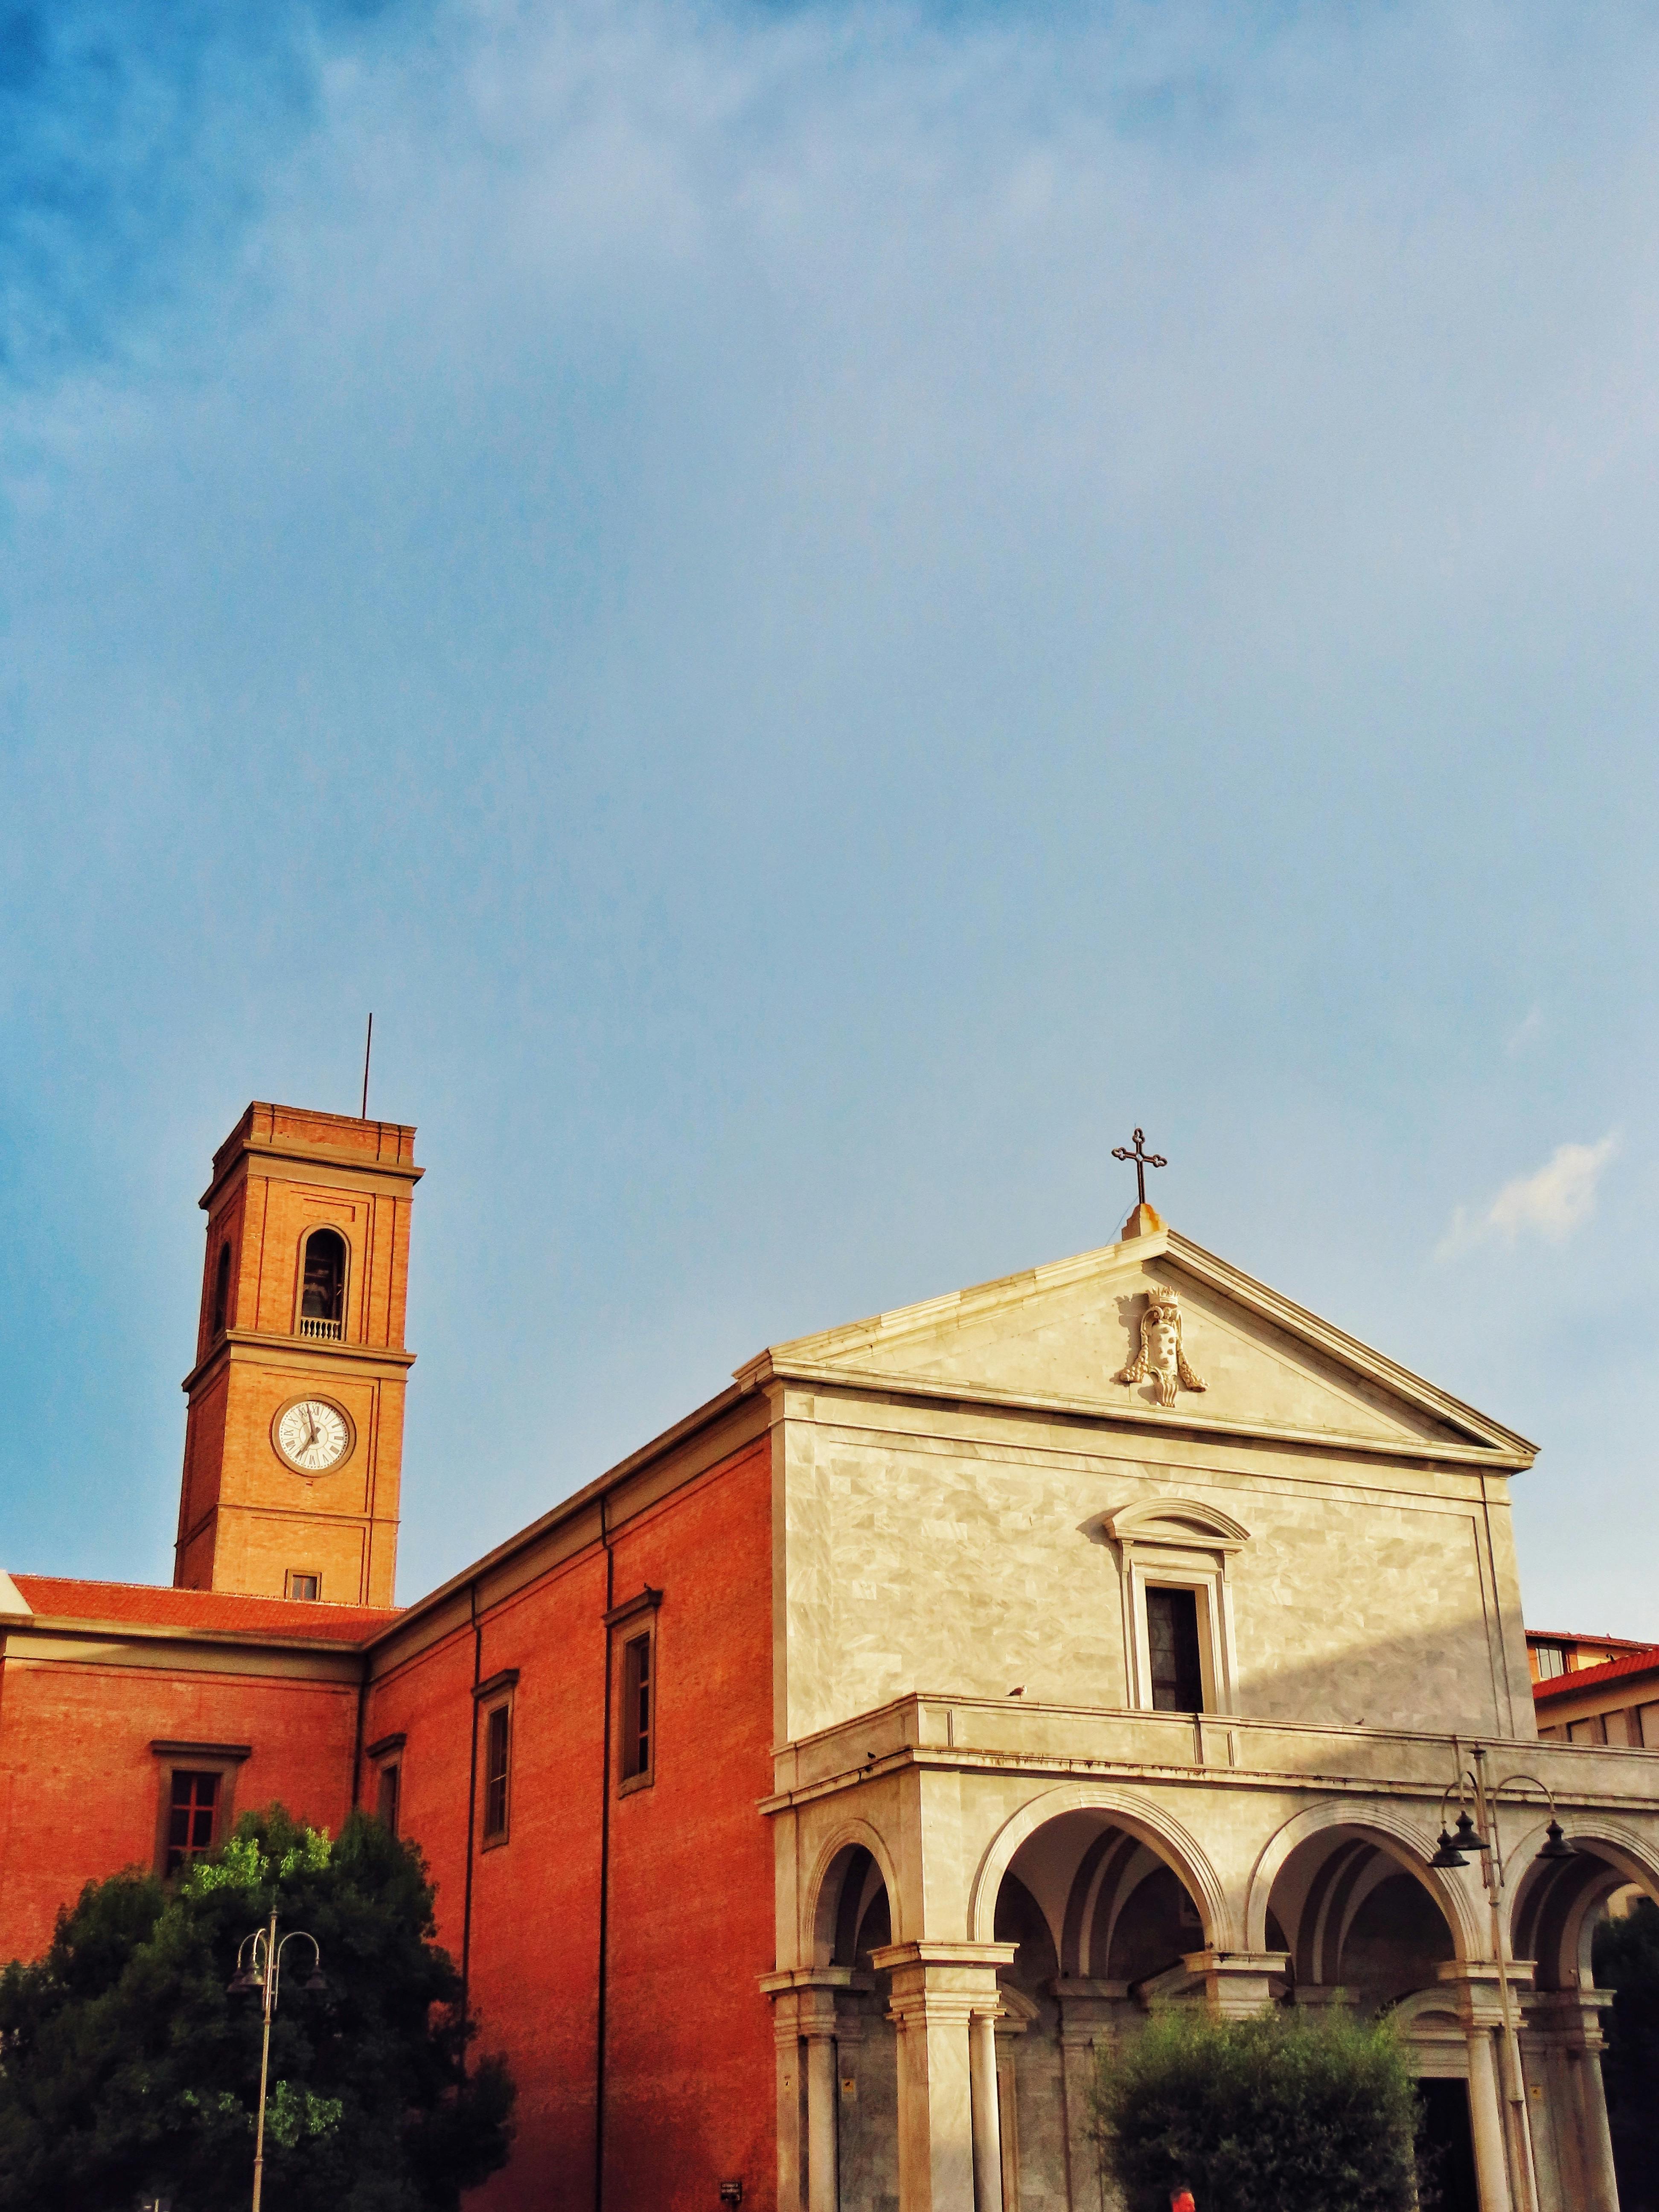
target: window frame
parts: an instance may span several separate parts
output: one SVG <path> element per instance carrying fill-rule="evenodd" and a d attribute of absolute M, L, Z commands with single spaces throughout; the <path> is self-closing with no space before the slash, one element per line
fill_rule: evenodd
<path fill-rule="evenodd" d="M 381 1737 L 364 1747 L 363 1756 L 375 1777 L 375 1817 L 384 1817 L 380 1809 L 382 1790 L 381 1778 L 389 1771 L 395 1773 L 394 1796 L 396 1808 L 392 1831 L 394 1835 L 401 1833 L 402 1792 L 401 1771 L 407 1739 L 406 1731 L 398 1731 Z"/>
<path fill-rule="evenodd" d="M 477 1754 L 479 1760 L 478 1849 L 484 1853 L 509 1844 L 512 1832 L 513 1782 L 516 1729 L 516 1689 L 520 1678 L 518 1668 L 504 1669 L 474 1686 L 475 1729 L 483 1732 Z M 489 1826 L 491 1778 L 489 1759 L 492 1723 L 497 1715 L 504 1715 L 505 1761 L 502 1774 L 501 1821 L 498 1829 Z"/>
<path fill-rule="evenodd" d="M 1208 1624 L 1209 1592 L 1205 1585 L 1195 1583 L 1174 1571 L 1165 1573 L 1154 1571 L 1143 1576 L 1139 1587 L 1140 1601 L 1146 1626 L 1146 1704 L 1150 1710 L 1181 1713 L 1204 1712 L 1215 1711 L 1215 1674 Z M 1158 1706 L 1152 1664 L 1151 1595 L 1153 1591 L 1177 1592 L 1193 1597 L 1194 1646 L 1199 1671 L 1199 1699 L 1198 1705 Z"/>
<path fill-rule="evenodd" d="M 654 1616 L 646 1615 L 643 1626 L 622 1636 L 617 1721 L 617 1793 L 625 1794 L 653 1785 L 659 1695 Z M 630 1708 L 642 1686 L 646 1695 L 647 1717 L 644 1733 L 646 1753 L 638 1766 L 630 1764 L 630 1745 L 636 1746 L 640 1732 Z M 643 1654 L 644 1681 L 630 1680 L 631 1663 L 635 1654 Z"/>
<path fill-rule="evenodd" d="M 375 1814 L 393 1837 L 398 1836 L 401 1804 L 401 1757 L 394 1756 L 381 1761 L 376 1768 L 376 1795 Z M 388 1797 L 390 1801 L 390 1815 L 386 1809 Z"/>
<path fill-rule="evenodd" d="M 290 1569 L 285 1570 L 285 1598 L 290 1601 L 315 1603 L 321 1601 L 322 1574 L 320 1569 Z M 296 1592 L 293 1586 L 297 1579 L 311 1581 L 316 1587 L 308 1594 Z"/>
<path fill-rule="evenodd" d="M 1237 1672 L 1228 1566 L 1231 1559 L 1249 1540 L 1249 1531 L 1218 1509 L 1188 1498 L 1146 1498 L 1101 1516 L 1097 1527 L 1117 1556 L 1122 1616 L 1126 1687 L 1130 1710 L 1154 1712 L 1146 1592 L 1149 1586 L 1190 1590 L 1195 1600 L 1203 1702 L 1197 1718 L 1236 1715 Z M 1189 1717 L 1165 1711 L 1165 1718 Z"/>
<path fill-rule="evenodd" d="M 616 1648 L 608 1659 L 608 1672 L 611 1679 L 612 1785 L 618 1798 L 654 1787 L 661 1717 L 661 1674 L 659 1615 L 664 1593 L 647 1583 L 638 1595 L 607 1610 L 603 1616 L 609 1640 Z M 642 1768 L 629 1772 L 625 1763 L 629 1737 L 629 1651 L 642 1644 L 646 1646 L 650 1703 L 647 1758 Z"/>
<path fill-rule="evenodd" d="M 240 1766 L 252 1754 L 252 1746 L 201 1742 L 158 1738 L 149 1747 L 159 1769 L 153 1865 L 161 1880 L 173 1879 L 167 1872 L 173 1778 L 176 1772 L 212 1772 L 218 1778 L 210 1851 L 221 1844 L 234 1826 L 236 1785 Z"/>
<path fill-rule="evenodd" d="M 355 1273 L 355 1250 L 349 1224 L 332 1218 L 312 1220 L 301 1229 L 297 1243 L 291 1334 L 300 1337 L 304 1313 L 306 1259 L 310 1240 L 319 1232 L 329 1231 L 339 1238 L 344 1252 L 344 1266 L 340 1291 L 339 1339 L 319 1338 L 309 1341 L 349 1341 Z"/>

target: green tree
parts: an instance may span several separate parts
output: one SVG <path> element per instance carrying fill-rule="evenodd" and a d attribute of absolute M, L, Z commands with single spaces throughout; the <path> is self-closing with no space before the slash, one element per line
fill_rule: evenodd
<path fill-rule="evenodd" d="M 1202 2212 L 1279 2212 L 1294 2204 L 1317 2207 L 1320 2212 L 1406 2212 L 1413 2203 L 1414 2084 L 1398 2039 L 1385 2022 L 1364 2027 L 1342 2013 L 1312 2014 L 1289 2008 L 1232 2021 L 1182 2007 L 1155 2014 L 1137 2039 L 1103 2056 L 1095 2098 L 1097 2141 L 1133 2212 L 1167 2212 L 1170 2191 L 1185 2184 Z"/>
<path fill-rule="evenodd" d="M 250 2197 L 261 2032 L 259 1998 L 228 1991 L 241 1939 L 276 1910 L 283 1929 L 307 1929 L 319 1940 L 328 1989 L 308 1992 L 309 1947 L 289 1947 L 272 2032 L 266 2138 L 266 2204 L 276 2212 L 451 2212 L 463 2191 L 501 2166 L 507 2154 L 513 2087 L 499 2060 L 468 2065 L 458 1974 L 434 1938 L 433 1890 L 418 1853 L 375 1820 L 354 1814 L 337 1841 L 297 1825 L 278 1807 L 243 1819 L 225 1847 L 172 1886 L 133 1871 L 87 1887 L 39 1962 L 9 1965 L 0 1977 L 0 2212 L 88 2212 L 129 2206 L 139 2194 L 170 2194 L 179 2212 L 233 2212 Z"/>
<path fill-rule="evenodd" d="M 1614 2002 L 1602 2022 L 1608 2044 L 1602 2063 L 1620 2202 L 1626 2212 L 1659 2212 L 1659 1907 L 1643 1897 L 1626 1917 L 1604 1921 L 1595 1931 L 1593 1955 L 1596 1984 L 1614 1992 Z"/>

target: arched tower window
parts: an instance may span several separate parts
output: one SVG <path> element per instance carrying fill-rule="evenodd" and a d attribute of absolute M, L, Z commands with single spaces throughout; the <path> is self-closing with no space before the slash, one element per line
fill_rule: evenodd
<path fill-rule="evenodd" d="M 232 1248 L 228 1240 L 221 1248 L 217 1266 L 213 1309 L 212 1332 L 216 1337 L 225 1330 L 228 1321 L 231 1277 Z"/>
<path fill-rule="evenodd" d="M 304 1249 L 300 1334 L 338 1340 L 343 1334 L 347 1256 L 344 1239 L 333 1229 L 323 1228 L 311 1232 Z"/>

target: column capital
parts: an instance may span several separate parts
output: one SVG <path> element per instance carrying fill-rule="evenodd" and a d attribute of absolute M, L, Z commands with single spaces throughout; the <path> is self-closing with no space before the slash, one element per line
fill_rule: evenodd
<path fill-rule="evenodd" d="M 1528 2043 L 1534 2035 L 1558 2041 L 1573 2052 L 1600 2051 L 1606 2045 L 1600 2016 L 1613 2003 L 1613 1991 L 1590 1988 L 1526 1992 L 1522 2033 Z"/>
<path fill-rule="evenodd" d="M 1441 1961 L 1436 1967 L 1437 1982 L 1453 1996 L 1465 2030 L 1499 2027 L 1504 2021 L 1498 1965 L 1495 1960 L 1452 1961 Z M 1522 2002 L 1533 2002 L 1531 1987 L 1534 1968 L 1532 1960 L 1505 1961 L 1503 1978 L 1510 1987 L 1511 2001 L 1518 2017 Z"/>
<path fill-rule="evenodd" d="M 870 1977 L 849 1967 L 830 1966 L 775 1971 L 757 1978 L 762 1990 L 773 2000 L 775 2032 L 780 2042 L 804 2035 L 811 2039 L 836 2034 L 836 2001 L 838 1992 L 870 1987 Z"/>
<path fill-rule="evenodd" d="M 872 1953 L 872 1964 L 879 1970 L 892 1971 L 917 1965 L 929 1969 L 995 1968 L 1012 1963 L 1018 1947 L 1012 1942 L 977 1942 L 925 1939 L 885 1946 Z"/>
<path fill-rule="evenodd" d="M 855 1969 L 838 1965 L 774 1970 L 757 1977 L 760 1989 L 773 1998 L 789 1991 L 819 1988 L 835 1990 L 861 1986 L 866 1978 L 860 1976 Z"/>
<path fill-rule="evenodd" d="M 1060 1977 L 1048 1985 L 1060 2009 L 1060 2039 L 1063 2048 L 1089 2049 L 1103 2035 L 1110 2035 L 1115 2023 L 1134 2010 L 1127 1980 Z"/>
<path fill-rule="evenodd" d="M 890 1974 L 890 2016 L 902 2028 L 913 2020 L 954 2017 L 965 2021 L 974 2014 L 995 2014 L 1002 2005 L 996 1978 L 998 1968 L 1011 1964 L 1018 1947 L 1012 1943 L 954 1942 L 925 1940 L 883 1947 L 872 1954 L 872 1966 Z"/>
<path fill-rule="evenodd" d="M 1226 1952 L 1209 1948 L 1183 1955 L 1177 1964 L 1135 1985 L 1133 1994 L 1146 2005 L 1193 1996 L 1201 1990 L 1214 2010 L 1227 2016 L 1252 2014 L 1270 2001 L 1272 1981 L 1285 1975 L 1290 1954 L 1285 1952 Z"/>

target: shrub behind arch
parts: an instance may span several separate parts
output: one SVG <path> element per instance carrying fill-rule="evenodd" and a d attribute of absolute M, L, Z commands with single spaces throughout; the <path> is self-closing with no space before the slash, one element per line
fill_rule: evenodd
<path fill-rule="evenodd" d="M 1191 2188 L 1201 2212 L 1284 2212 L 1288 2206 L 1318 2207 L 1318 2212 L 1410 2212 L 1415 2202 L 1413 2165 L 1414 2087 L 1407 2056 L 1387 2021 L 1362 2026 L 1340 2012 L 1270 2011 L 1238 2021 L 1183 2006 L 1155 2013 L 1139 2039 L 1102 2055 L 1095 2097 L 1096 2136 L 1104 2164 L 1121 2185 L 1129 2212 L 1165 2212 L 1173 2190 Z"/>

